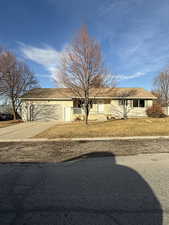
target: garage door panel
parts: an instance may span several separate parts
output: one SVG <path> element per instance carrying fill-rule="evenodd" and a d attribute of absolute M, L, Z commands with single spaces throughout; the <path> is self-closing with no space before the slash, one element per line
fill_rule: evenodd
<path fill-rule="evenodd" d="M 33 109 L 32 110 L 32 120 L 37 121 L 38 119 L 38 121 L 42 120 L 40 121 L 56 120 L 61 120 L 62 118 L 62 109 L 61 105 L 51 105 L 44 104 L 40 105 L 34 105 Z"/>

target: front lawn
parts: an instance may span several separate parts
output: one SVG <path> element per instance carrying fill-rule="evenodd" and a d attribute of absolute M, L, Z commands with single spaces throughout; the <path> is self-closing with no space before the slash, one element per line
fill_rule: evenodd
<path fill-rule="evenodd" d="M 76 122 L 64 124 L 60 124 L 56 125 L 41 133 L 35 136 L 37 138 L 47 138 L 51 139 L 56 138 L 67 138 L 90 137 L 113 137 L 120 136 L 118 137 L 129 136 L 154 136 L 158 135 L 167 136 L 169 135 L 169 118 L 139 118 L 137 119 L 119 120 L 100 122 L 90 122 L 87 126 L 82 122 Z"/>
<path fill-rule="evenodd" d="M 22 121 L 16 120 L 10 120 L 8 121 L 0 121 L 0 128 L 3 128 L 9 126 L 14 125 L 21 122 Z"/>

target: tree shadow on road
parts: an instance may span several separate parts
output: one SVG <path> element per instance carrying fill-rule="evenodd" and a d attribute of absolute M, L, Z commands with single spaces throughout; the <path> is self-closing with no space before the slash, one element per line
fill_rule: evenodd
<path fill-rule="evenodd" d="M 10 203 L 6 201 L 4 207 L 0 202 L 1 211 L 0 209 L 1 220 L 1 224 L 7 224 L 7 219 L 11 213 L 15 214 L 14 220 L 8 224 L 18 225 L 22 224 L 27 225 L 111 225 L 162 225 L 162 209 L 158 199 L 150 186 L 138 172 L 128 167 L 122 165 L 118 165 L 113 154 L 108 152 L 95 152 L 81 156 L 82 160 L 57 164 L 55 163 L 43 164 L 39 167 L 34 164 L 34 166 L 25 166 L 24 172 L 19 172 L 23 175 L 17 177 L 13 185 L 11 193 L 8 193 L 12 202 L 14 198 L 13 211 L 3 209 Z M 13 176 L 15 176 L 15 170 L 13 170 Z M 18 165 L 18 170 L 20 169 Z"/>

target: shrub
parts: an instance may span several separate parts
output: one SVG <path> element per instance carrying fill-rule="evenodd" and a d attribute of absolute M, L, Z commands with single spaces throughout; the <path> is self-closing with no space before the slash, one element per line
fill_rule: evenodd
<path fill-rule="evenodd" d="M 147 114 L 149 117 L 160 118 L 166 117 L 166 115 L 164 113 L 162 108 L 160 104 L 156 103 L 155 102 L 152 106 L 147 109 Z"/>
<path fill-rule="evenodd" d="M 106 116 L 107 120 L 114 120 L 115 119 L 114 116 L 110 115 L 108 115 Z"/>
<path fill-rule="evenodd" d="M 75 122 L 82 121 L 81 117 L 77 116 L 74 120 Z"/>

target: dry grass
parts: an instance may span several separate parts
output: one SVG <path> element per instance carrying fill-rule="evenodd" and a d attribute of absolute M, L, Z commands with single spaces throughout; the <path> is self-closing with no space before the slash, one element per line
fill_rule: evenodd
<path fill-rule="evenodd" d="M 119 120 L 118 120 L 102 122 L 94 122 L 88 123 L 90 124 L 86 126 L 84 123 L 80 122 L 76 122 L 68 124 L 59 124 L 37 135 L 36 138 L 47 138 L 51 139 L 54 138 L 58 138 L 91 137 L 101 137 L 128 136 L 144 136 L 169 135 L 169 118 L 141 118 L 137 119 Z"/>
<path fill-rule="evenodd" d="M 0 128 L 3 128 L 9 126 L 14 125 L 21 122 L 22 121 L 16 120 L 10 120 L 8 121 L 0 121 Z"/>
<path fill-rule="evenodd" d="M 139 154 L 145 154 L 150 153 L 148 154 L 159 153 L 169 153 L 169 139 L 161 139 L 147 140 L 144 139 L 140 140 L 130 140 L 96 141 L 79 141 L 53 142 L 55 141 L 47 142 L 12 142 L 0 143 L 0 163 L 14 162 L 59 162 L 73 159 L 95 157 L 103 157 L 107 156 L 111 157 L 124 155 L 123 156 Z"/>

